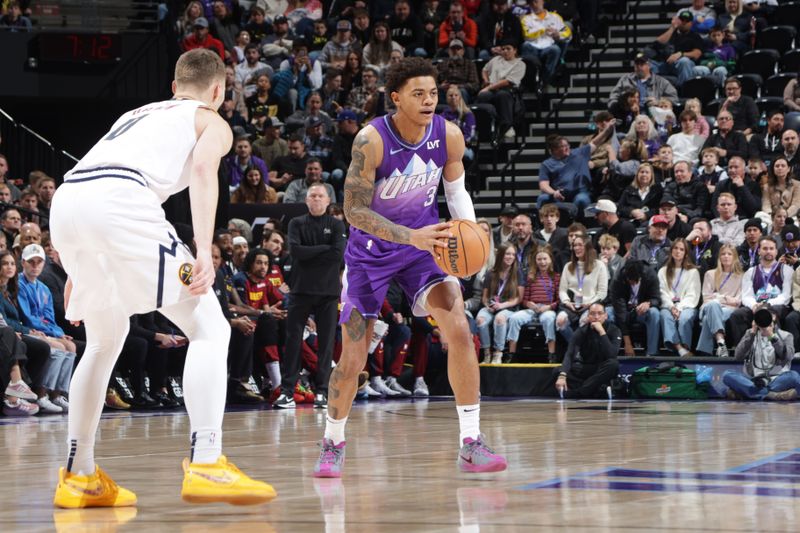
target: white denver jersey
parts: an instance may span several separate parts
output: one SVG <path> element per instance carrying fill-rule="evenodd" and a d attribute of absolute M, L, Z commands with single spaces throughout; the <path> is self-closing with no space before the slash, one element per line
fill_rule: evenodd
<path fill-rule="evenodd" d="M 123 114 L 113 125 L 108 133 L 65 175 L 65 179 L 79 180 L 86 170 L 120 170 L 129 169 L 139 173 L 147 185 L 158 197 L 162 203 L 170 196 L 189 186 L 189 173 L 184 171 L 197 141 L 195 126 L 196 109 L 207 104 L 194 100 L 169 100 L 149 104 Z"/>

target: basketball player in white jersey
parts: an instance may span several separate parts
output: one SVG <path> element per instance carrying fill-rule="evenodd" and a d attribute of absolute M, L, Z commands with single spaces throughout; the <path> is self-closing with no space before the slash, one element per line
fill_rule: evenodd
<path fill-rule="evenodd" d="M 216 112 L 224 98 L 225 69 L 217 54 L 200 48 L 182 54 L 176 65 L 172 100 L 150 104 L 124 114 L 66 177 L 53 198 L 50 222 L 53 246 L 58 250 L 69 278 L 66 289 L 66 316 L 70 321 L 84 320 L 87 336 L 87 347 L 71 382 L 68 427 L 69 454 L 66 468 L 60 468 L 54 504 L 64 508 L 134 506 L 136 494 L 117 485 L 94 462 L 94 443 L 107 383 L 129 329 L 129 315 L 158 310 L 179 327 L 190 340 L 184 374 L 184 392 L 191 425 L 191 460 L 184 460 L 183 500 L 190 502 L 262 503 L 276 497 L 272 486 L 249 478 L 221 455 L 222 425 L 226 392 L 226 360 L 230 329 L 210 288 L 214 280 L 211 245 L 218 191 L 217 176 L 218 164 L 232 144 L 232 131 Z M 189 187 L 197 255 L 196 260 L 165 218 L 161 205 L 169 196 Z"/>

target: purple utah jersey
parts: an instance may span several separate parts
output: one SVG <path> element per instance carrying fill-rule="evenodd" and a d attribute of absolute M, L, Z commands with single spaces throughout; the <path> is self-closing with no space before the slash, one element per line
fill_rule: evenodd
<path fill-rule="evenodd" d="M 434 115 L 422 140 L 413 146 L 401 138 L 389 114 L 369 123 L 379 132 L 383 142 L 383 157 L 375 175 L 375 183 L 371 209 L 395 223 L 414 229 L 439 223 L 437 195 L 444 167 L 447 161 L 446 122 L 440 115 Z M 356 228 L 352 228 L 345 253 L 345 275 L 343 281 L 341 323 L 347 322 L 354 307 L 366 318 L 377 317 L 390 282 L 394 279 L 403 287 L 416 314 L 425 314 L 423 309 L 414 304 L 429 288 L 447 277 L 436 264 L 430 253 L 411 246 L 386 241 Z"/>

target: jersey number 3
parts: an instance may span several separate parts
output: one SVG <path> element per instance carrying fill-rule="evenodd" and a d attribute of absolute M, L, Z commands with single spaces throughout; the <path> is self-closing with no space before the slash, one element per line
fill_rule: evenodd
<path fill-rule="evenodd" d="M 102 140 L 111 141 L 115 139 L 126 132 L 131 128 L 139 121 L 149 115 L 143 115 L 128 120 L 112 131 Z"/>
<path fill-rule="evenodd" d="M 428 196 L 426 201 L 424 204 L 424 208 L 433 204 L 435 200 L 437 191 L 438 189 L 438 184 L 437 186 L 433 186 L 428 189 L 427 194 Z"/>

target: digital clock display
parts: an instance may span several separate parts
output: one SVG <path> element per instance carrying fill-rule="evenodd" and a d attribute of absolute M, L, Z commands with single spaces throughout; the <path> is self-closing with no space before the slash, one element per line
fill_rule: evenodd
<path fill-rule="evenodd" d="M 42 34 L 38 35 L 39 55 L 39 60 L 43 62 L 65 62 L 93 64 L 114 63 L 118 61 L 121 56 L 121 41 L 120 36 L 115 34 L 59 33 L 55 34 Z"/>

